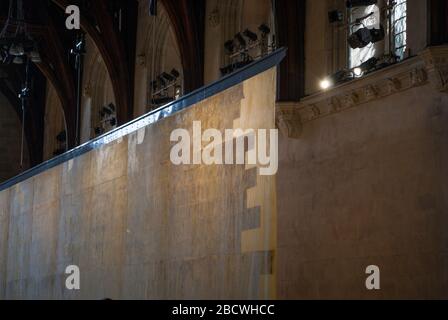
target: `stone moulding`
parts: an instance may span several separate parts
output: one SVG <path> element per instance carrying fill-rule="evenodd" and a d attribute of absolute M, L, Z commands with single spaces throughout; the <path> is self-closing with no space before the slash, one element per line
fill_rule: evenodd
<path fill-rule="evenodd" d="M 299 102 L 283 102 L 277 104 L 276 113 L 276 118 L 277 127 L 284 136 L 296 139 L 300 138 L 303 126 L 307 123 L 328 116 L 377 100 L 417 87 L 429 84 L 431 82 L 436 81 L 436 86 L 442 90 L 446 90 L 448 86 L 446 56 L 447 48 L 434 50 L 430 49 L 418 57 L 414 57 L 402 62 L 383 69 L 359 79 L 340 85 L 329 90 L 306 97 Z"/>
<path fill-rule="evenodd" d="M 448 93 L 448 45 L 438 46 L 428 48 L 422 52 L 421 57 L 424 60 L 429 79 L 433 84 L 437 90 L 442 91 L 440 92 Z"/>
<path fill-rule="evenodd" d="M 294 103 L 277 103 L 276 112 L 276 125 L 282 134 L 288 137 L 296 139 L 300 138 L 302 132 L 302 128 L 301 117 L 298 109 Z"/>

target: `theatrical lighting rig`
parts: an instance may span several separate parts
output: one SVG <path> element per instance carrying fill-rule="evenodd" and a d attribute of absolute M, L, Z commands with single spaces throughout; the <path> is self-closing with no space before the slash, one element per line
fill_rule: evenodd
<path fill-rule="evenodd" d="M 258 29 L 259 29 L 259 30 L 263 36 L 265 36 L 271 33 L 271 29 L 265 24 L 261 24 Z"/>
<path fill-rule="evenodd" d="M 348 39 L 349 44 L 352 49 L 363 48 L 372 43 L 376 43 L 384 40 L 385 36 L 385 31 L 382 25 L 379 29 L 371 28 L 371 29 L 364 27 L 359 29 L 351 34 Z"/>
<path fill-rule="evenodd" d="M 255 60 L 260 58 L 268 54 L 276 49 L 275 39 L 274 35 L 270 44 L 269 42 L 269 36 L 271 33 L 271 29 L 265 24 L 261 24 L 258 29 L 259 34 L 248 29 L 245 30 L 236 34 L 233 39 L 226 41 L 224 44 L 225 53 L 229 58 L 231 63 L 221 68 L 220 69 L 222 75 L 228 74 L 247 65 Z"/>
<path fill-rule="evenodd" d="M 343 27 L 350 29 L 350 34 L 347 40 L 348 44 L 351 49 L 362 49 L 369 45 L 385 40 L 386 36 L 386 31 L 383 25 L 378 28 L 370 28 L 363 25 L 367 19 L 374 15 L 374 12 L 367 13 L 366 15 L 358 18 L 351 22 L 345 21 L 343 12 L 339 10 L 333 10 L 327 13 L 330 24 L 338 24 Z M 356 78 L 359 78 L 371 72 L 388 66 L 398 61 L 399 58 L 391 52 L 379 58 L 373 57 L 364 62 L 358 66 L 348 70 L 340 70 L 320 81 L 319 85 L 322 90 L 326 90 L 334 86 Z M 373 5 L 378 5 L 378 0 L 347 0 L 346 5 L 347 9 L 366 7 Z M 386 12 L 389 16 L 396 5 L 396 1 L 390 1 L 380 10 Z M 389 32 L 387 36 L 392 37 Z"/>
<path fill-rule="evenodd" d="M 114 104 L 111 103 L 107 105 L 102 107 L 99 112 L 100 118 L 100 124 L 94 129 L 96 137 L 97 136 L 98 136 L 105 133 L 106 132 L 110 129 L 116 127 L 117 123 L 116 110 L 116 108 Z"/>
<path fill-rule="evenodd" d="M 395 62 L 395 57 L 390 55 L 385 55 L 379 58 L 377 57 L 373 57 L 367 60 L 360 65 L 351 69 L 338 71 L 334 74 L 327 77 L 322 80 L 319 85 L 322 90 L 326 90 L 332 87 L 354 79 L 359 78 L 374 71 L 378 70 L 385 67 L 389 66 Z"/>
<path fill-rule="evenodd" d="M 62 154 L 66 152 L 67 148 L 66 141 L 67 143 L 67 135 L 65 130 L 63 131 L 62 131 L 56 136 L 56 140 L 58 147 L 53 153 L 54 156 L 57 156 Z"/>
<path fill-rule="evenodd" d="M 163 72 L 153 81 L 150 84 L 152 94 L 151 95 L 151 107 L 154 108 L 168 103 L 178 99 L 182 95 L 181 78 L 181 73 L 177 69 L 173 68 L 170 72 Z"/>
<path fill-rule="evenodd" d="M 253 32 L 248 29 L 246 29 L 243 33 L 243 35 L 247 38 L 252 42 L 256 42 L 258 40 L 258 36 L 257 34 Z"/>
<path fill-rule="evenodd" d="M 334 74 L 327 77 L 320 82 L 320 85 L 321 89 L 326 90 L 338 84 L 340 84 L 350 80 L 353 79 L 353 73 L 348 70 L 341 70 L 334 73 Z"/>
<path fill-rule="evenodd" d="M 354 22 L 346 22 L 344 25 L 351 30 L 348 42 L 352 49 L 363 48 L 370 44 L 379 42 L 385 39 L 385 28 L 381 25 L 379 29 L 373 28 L 368 28 L 363 23 L 375 13 L 371 12 L 362 17 L 357 18 Z M 346 5 L 347 9 L 365 7 L 378 4 L 378 0 L 347 0 Z M 333 24 L 344 22 L 344 14 L 338 10 L 333 10 L 328 13 L 328 18 L 330 23 Z M 384 8 L 385 10 L 389 10 L 393 9 L 394 5 L 391 5 Z M 356 30 L 353 30 L 357 27 L 361 27 Z"/>

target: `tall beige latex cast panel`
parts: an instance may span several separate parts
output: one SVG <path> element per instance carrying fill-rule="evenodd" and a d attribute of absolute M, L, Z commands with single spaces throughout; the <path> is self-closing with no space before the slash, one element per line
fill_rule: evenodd
<path fill-rule="evenodd" d="M 259 176 L 256 167 L 223 165 L 175 166 L 170 162 L 170 135 L 173 130 L 183 128 L 192 131 L 193 121 L 202 121 L 202 129 L 263 128 L 274 129 L 276 72 L 273 68 L 192 107 L 132 134 L 74 159 L 0 193 L 0 299 L 121 299 L 254 299 L 275 298 L 276 201 L 274 176 Z M 78 265 L 81 273 L 81 291 L 67 291 L 65 285 L 66 277 L 65 270 L 68 265 Z"/>

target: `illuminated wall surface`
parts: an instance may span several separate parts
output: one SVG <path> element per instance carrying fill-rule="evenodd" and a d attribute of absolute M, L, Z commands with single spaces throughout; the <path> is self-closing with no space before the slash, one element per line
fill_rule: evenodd
<path fill-rule="evenodd" d="M 0 193 L 0 298 L 79 299 L 129 298 L 150 299 L 275 298 L 275 265 L 276 213 L 275 176 L 258 176 L 256 167 L 234 166 L 174 166 L 170 160 L 170 134 L 175 129 L 183 128 L 191 130 L 194 121 L 202 121 L 203 130 L 210 128 L 224 129 L 241 128 L 274 128 L 276 71 L 272 68 L 188 109 L 83 155 L 18 184 Z M 70 265 L 79 265 L 81 273 L 81 291 L 69 291 L 65 289 L 65 268 Z"/>
<path fill-rule="evenodd" d="M 381 90 L 389 90 L 390 85 L 380 85 L 389 77 L 403 80 L 401 89 L 358 105 L 319 116 L 304 117 L 302 135 L 297 140 L 279 135 L 279 168 L 277 176 L 260 176 L 254 166 L 173 166 L 170 161 L 170 134 L 175 129 L 183 128 L 191 130 L 193 121 L 201 121 L 203 129 L 274 128 L 276 70 L 254 66 L 251 70 L 267 70 L 181 112 L 150 125 L 143 120 L 143 129 L 120 138 L 119 133 L 105 136 L 95 149 L 16 185 L 2 184 L 0 195 L 0 298 L 110 299 L 254 299 L 267 298 L 290 299 L 403 299 L 448 298 L 448 96 L 434 87 L 426 77 L 414 77 L 423 64 L 419 59 L 414 59 L 332 91 L 303 99 L 302 105 L 325 110 L 325 102 L 334 98 L 345 99 L 349 90 L 360 90 L 370 83 L 381 86 Z M 65 290 L 65 267 L 74 264 L 81 268 L 81 291 Z M 366 268 L 372 265 L 380 267 L 380 290 L 366 290 Z M 244 79 L 237 72 L 232 79 Z"/>

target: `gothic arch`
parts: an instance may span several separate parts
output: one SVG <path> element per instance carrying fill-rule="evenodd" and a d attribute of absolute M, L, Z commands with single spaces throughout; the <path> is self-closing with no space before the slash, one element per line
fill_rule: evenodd
<path fill-rule="evenodd" d="M 153 17 L 149 16 L 146 12 L 147 1 L 140 1 L 140 6 L 138 24 L 137 47 L 137 62 L 135 76 L 136 89 L 135 90 L 135 116 L 143 114 L 147 111 L 150 92 L 150 83 L 159 75 L 163 72 L 169 72 L 172 68 L 176 68 L 181 74 L 181 78 L 183 78 L 183 65 L 179 47 L 173 26 L 163 3 L 159 3 L 158 15 Z"/>
<path fill-rule="evenodd" d="M 47 89 L 46 94 L 45 113 L 44 118 L 44 126 L 43 161 L 48 160 L 54 157 L 54 152 L 60 147 L 57 141 L 56 136 L 60 133 L 64 131 L 67 133 L 67 129 L 65 116 L 61 101 L 58 95 L 58 92 L 50 81 L 48 81 Z"/>
<path fill-rule="evenodd" d="M 94 42 L 90 36 L 86 36 L 86 42 L 87 54 L 85 55 L 83 81 L 84 87 L 82 99 L 81 116 L 81 139 L 83 143 L 94 137 L 94 128 L 98 126 L 101 122 L 100 111 L 102 107 L 111 103 L 116 105 L 115 94 L 110 75 L 102 56 Z"/>
<path fill-rule="evenodd" d="M 0 92 L 0 138 L 2 142 L 0 154 L 1 154 L 0 161 L 0 182 L 4 181 L 22 172 L 30 166 L 30 154 L 28 150 L 28 139 L 24 139 L 24 167 L 20 169 L 21 139 L 21 129 L 22 125 L 16 108 L 2 92 Z"/>

